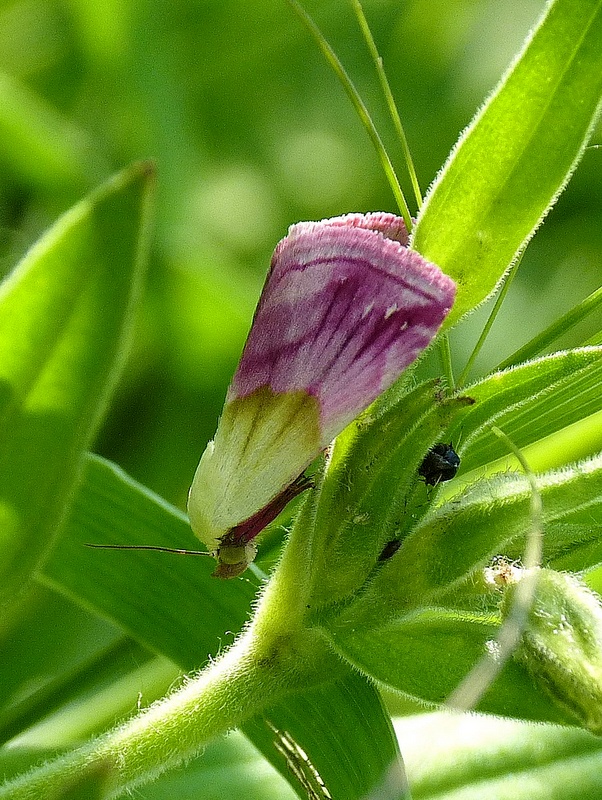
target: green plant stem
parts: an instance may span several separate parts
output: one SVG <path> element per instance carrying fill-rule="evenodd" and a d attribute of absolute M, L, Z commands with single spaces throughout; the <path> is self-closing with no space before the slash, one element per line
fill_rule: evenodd
<path fill-rule="evenodd" d="M 401 144 L 404 158 L 412 186 L 418 209 L 422 206 L 422 195 L 410 150 L 397 107 L 383 66 L 383 61 L 380 56 L 366 18 L 359 0 L 352 0 L 352 5 L 370 53 L 374 62 L 392 121 Z"/>
<path fill-rule="evenodd" d="M 63 797 L 66 790 L 78 785 L 83 776 L 98 775 L 107 797 L 114 797 L 156 778 L 159 774 L 184 762 L 199 753 L 210 740 L 239 725 L 265 708 L 278 702 L 285 694 L 319 682 L 324 670 L 316 668 L 321 648 L 307 642 L 303 636 L 271 636 L 268 642 L 259 638 L 251 627 L 224 655 L 180 689 L 147 709 L 120 727 L 84 746 L 4 785 L 0 790 L 0 800 L 34 800 Z"/>
<path fill-rule="evenodd" d="M 409 209 L 391 161 L 367 109 L 354 85 L 340 61 L 316 24 L 299 3 L 295 0 L 287 0 L 313 36 L 344 88 L 373 143 L 405 224 L 409 233 L 412 229 L 412 221 Z"/>
<path fill-rule="evenodd" d="M 500 291 L 485 325 L 477 342 L 467 362 L 465 367 L 458 380 L 458 386 L 463 386 L 466 382 L 475 361 L 492 327 L 516 275 L 524 253 L 524 249 L 518 258 L 517 258 L 503 283 Z"/>
<path fill-rule="evenodd" d="M 531 490 L 531 530 L 527 540 L 523 559 L 524 569 L 529 570 L 541 566 L 543 541 L 543 509 L 542 500 L 535 476 L 521 451 L 504 432 L 496 426 L 492 426 L 492 432 L 499 438 L 506 443 L 519 462 L 529 482 Z"/>

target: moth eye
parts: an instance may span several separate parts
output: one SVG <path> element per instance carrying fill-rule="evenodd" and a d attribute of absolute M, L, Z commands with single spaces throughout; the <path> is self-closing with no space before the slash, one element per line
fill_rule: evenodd
<path fill-rule="evenodd" d="M 428 451 L 418 470 L 418 474 L 422 477 L 427 485 L 435 486 L 442 482 L 446 482 L 454 478 L 460 466 L 460 458 L 453 448 L 452 444 L 441 443 L 437 443 Z"/>

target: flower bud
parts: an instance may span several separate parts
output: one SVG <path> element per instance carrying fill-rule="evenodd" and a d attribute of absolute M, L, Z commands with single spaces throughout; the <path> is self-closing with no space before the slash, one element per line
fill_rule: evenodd
<path fill-rule="evenodd" d="M 597 734 L 602 734 L 602 608 L 599 597 L 573 576 L 548 569 L 537 569 L 537 581 L 527 622 L 514 657 L 525 666 L 536 681 L 563 707 L 574 715 L 584 727 Z M 504 598 L 503 609 L 508 613 L 514 592 L 510 589 Z"/>

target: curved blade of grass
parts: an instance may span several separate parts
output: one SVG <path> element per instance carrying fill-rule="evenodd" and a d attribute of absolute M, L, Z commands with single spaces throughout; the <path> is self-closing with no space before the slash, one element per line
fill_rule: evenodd
<path fill-rule="evenodd" d="M 412 230 L 413 225 L 411 215 L 391 161 L 367 109 L 353 83 L 349 77 L 340 61 L 316 24 L 296 0 L 287 0 L 312 35 L 341 83 L 353 105 L 375 148 L 401 214 L 408 231 Z"/>
<path fill-rule="evenodd" d="M 125 170 L 65 214 L 32 249 L 0 287 L 0 546 L 2 553 L 0 572 L 1 600 L 6 603 L 17 597 L 50 548 L 79 472 L 82 455 L 94 435 L 124 361 L 144 267 L 149 197 L 153 183 L 153 167 L 143 162 Z"/>
<path fill-rule="evenodd" d="M 444 324 L 448 327 L 490 295 L 519 251 L 523 248 L 567 182 L 581 156 L 599 113 L 602 90 L 602 0 L 553 0 L 518 59 L 465 132 L 427 196 L 414 231 L 412 246 L 454 279 L 459 286 L 455 305 Z"/>
<path fill-rule="evenodd" d="M 396 132 L 400 141 L 407 170 L 409 175 L 418 209 L 422 206 L 422 196 L 413 160 L 397 107 L 383 66 L 383 62 L 380 56 L 366 18 L 359 0 L 352 0 L 352 5 L 365 40 L 374 63 L 389 112 Z"/>

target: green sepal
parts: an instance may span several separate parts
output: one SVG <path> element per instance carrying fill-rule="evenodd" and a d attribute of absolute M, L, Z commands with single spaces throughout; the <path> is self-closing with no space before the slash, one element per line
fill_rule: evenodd
<path fill-rule="evenodd" d="M 322 476 L 295 522 L 276 583 L 281 586 L 289 580 L 296 586 L 290 601 L 302 609 L 307 602 L 314 613 L 325 613 L 327 608 L 349 603 L 382 568 L 379 558 L 386 544 L 394 539 L 403 539 L 409 528 L 427 509 L 436 492 L 428 491 L 418 474 L 418 468 L 430 446 L 443 437 L 449 424 L 471 406 L 470 397 L 445 397 L 439 381 L 432 381 L 414 388 L 387 407 L 371 408 L 343 432 L 336 440 Z"/>
<path fill-rule="evenodd" d="M 517 559 L 521 556 L 532 524 L 530 514 L 531 490 L 527 479 L 516 473 L 506 473 L 476 482 L 449 501 L 432 510 L 422 519 L 403 543 L 401 548 L 384 568 L 379 584 L 374 589 L 383 592 L 391 613 L 407 613 L 422 606 L 437 604 L 452 592 L 458 590 L 498 553 Z M 602 494 L 602 458 L 598 457 L 583 464 L 539 476 L 537 481 L 543 504 L 542 522 L 547 526 L 582 513 L 590 517 L 598 511 Z M 544 560 L 558 551 L 558 545 L 544 539 Z M 564 553 L 570 552 L 570 545 L 563 541 Z"/>
<path fill-rule="evenodd" d="M 532 526 L 530 514 L 531 487 L 522 475 L 505 473 L 475 483 L 458 496 L 428 512 L 395 553 L 352 604 L 324 620 L 337 650 L 357 667 L 375 679 L 423 701 L 437 703 L 453 690 L 497 635 L 501 620 L 497 596 L 484 580 L 482 570 L 498 553 L 519 559 Z M 602 503 L 602 457 L 536 477 L 543 505 L 544 560 L 562 552 L 567 559 L 574 547 L 576 560 L 590 553 L 600 560 L 602 526 L 588 532 L 590 547 L 585 551 L 579 541 L 570 543 L 565 532 L 561 541 L 555 541 L 555 527 L 565 519 L 580 520 L 584 530 L 596 518 Z M 478 706 L 480 711 L 573 724 L 576 717 L 551 700 L 549 694 L 531 680 L 524 665 L 516 663 L 507 666 Z"/>

